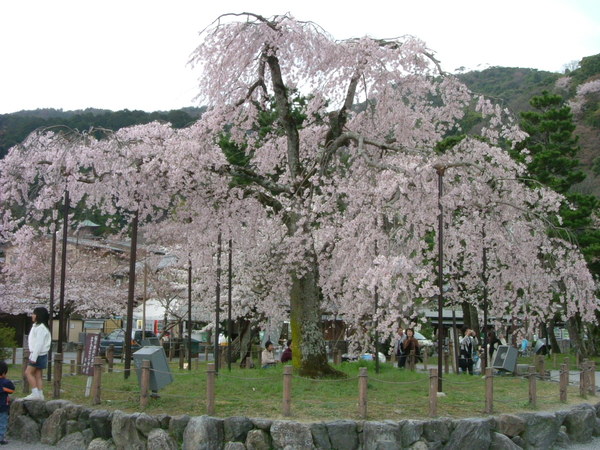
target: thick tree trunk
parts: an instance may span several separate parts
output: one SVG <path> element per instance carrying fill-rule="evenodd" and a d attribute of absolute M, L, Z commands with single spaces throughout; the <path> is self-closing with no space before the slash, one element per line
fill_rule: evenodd
<path fill-rule="evenodd" d="M 463 322 L 465 327 L 475 330 L 477 336 L 479 336 L 480 329 L 479 325 L 477 309 L 474 306 L 467 302 L 462 302 L 463 318 Z"/>
<path fill-rule="evenodd" d="M 240 367 L 247 367 L 247 358 L 251 358 L 251 347 L 254 334 L 252 324 L 249 320 L 243 319 L 238 320 L 239 333 L 235 340 L 231 343 L 234 347 L 232 353 L 236 359 L 238 357 L 234 355 L 240 355 Z"/>
<path fill-rule="evenodd" d="M 581 337 L 579 326 L 579 322 L 577 318 L 573 317 L 567 321 L 567 327 L 569 334 L 571 345 L 577 354 L 578 354 L 582 357 L 587 356 L 587 350 L 584 342 Z"/>
<path fill-rule="evenodd" d="M 291 306 L 291 324 L 293 347 L 292 355 L 294 367 L 299 368 L 300 375 L 315 378 L 326 376 L 340 377 L 345 375 L 328 365 L 325 343 L 322 328 L 322 316 L 318 284 L 318 272 L 316 258 L 312 255 L 312 267 L 308 270 L 303 272 L 302 277 L 292 273 Z"/>
<path fill-rule="evenodd" d="M 551 351 L 554 353 L 561 353 L 561 349 L 559 345 L 556 337 L 554 331 L 555 323 L 554 319 L 548 321 L 547 327 L 547 331 L 549 342 L 551 347 Z"/>

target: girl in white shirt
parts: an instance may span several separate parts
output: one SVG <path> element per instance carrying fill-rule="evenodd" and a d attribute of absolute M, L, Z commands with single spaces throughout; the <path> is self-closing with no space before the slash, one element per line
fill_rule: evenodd
<path fill-rule="evenodd" d="M 25 375 L 32 390 L 31 394 L 24 399 L 32 400 L 44 400 L 42 388 L 42 381 L 43 369 L 47 368 L 48 360 L 48 354 L 51 344 L 51 337 L 48 325 L 49 314 L 46 308 L 42 307 L 38 307 L 33 310 L 32 319 L 34 323 L 31 329 L 28 338 L 28 342 L 30 354 L 29 359 L 29 363 L 25 371 Z"/>

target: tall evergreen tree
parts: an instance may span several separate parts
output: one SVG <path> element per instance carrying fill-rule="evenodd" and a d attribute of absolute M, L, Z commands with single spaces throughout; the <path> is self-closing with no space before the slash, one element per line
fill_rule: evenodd
<path fill-rule="evenodd" d="M 541 96 L 535 96 L 529 101 L 534 110 L 521 113 L 521 127 L 530 136 L 516 146 L 519 152 L 526 147 L 529 151 L 530 159 L 527 163 L 529 170 L 533 177 L 543 184 L 562 194 L 566 194 L 574 184 L 580 182 L 585 178 L 585 174 L 579 169 L 579 162 L 576 156 L 579 150 L 578 137 L 574 135 L 575 125 L 570 107 L 565 104 L 561 96 L 544 91 Z M 525 161 L 525 155 L 519 154 L 516 158 Z"/>
<path fill-rule="evenodd" d="M 530 102 L 534 110 L 521 113 L 521 127 L 530 136 L 516 146 L 513 156 L 526 164 L 533 179 L 564 195 L 565 201 L 560 210 L 562 225 L 559 229 L 564 238 L 576 241 L 585 257 L 591 271 L 596 277 L 600 277 L 600 231 L 594 225 L 594 217 L 597 216 L 600 203 L 597 197 L 572 191 L 573 185 L 584 180 L 587 175 L 579 168 L 578 151 L 578 136 L 574 135 L 575 125 L 570 107 L 566 105 L 561 96 L 544 91 L 542 95 L 533 97 Z M 570 331 L 580 331 L 581 322 L 573 321 L 569 324 Z M 596 350 L 583 348 L 583 343 L 574 342 L 580 351 L 590 353 Z M 528 154 L 519 153 L 524 149 L 528 149 Z"/>

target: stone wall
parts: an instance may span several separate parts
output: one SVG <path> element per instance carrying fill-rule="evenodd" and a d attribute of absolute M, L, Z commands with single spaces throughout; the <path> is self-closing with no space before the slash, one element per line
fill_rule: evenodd
<path fill-rule="evenodd" d="M 425 420 L 380 421 L 376 422 L 347 420 L 313 423 L 241 417 L 226 418 L 155 415 L 93 409 L 62 400 L 41 401 L 37 400 L 17 400 L 12 404 L 9 426 L 9 436 L 27 442 L 39 442 L 67 449 L 197 449 L 251 450 L 290 449 L 424 449 L 545 449 L 564 446 L 572 442 L 587 442 L 594 436 L 600 436 L 600 405 L 581 404 L 571 409 L 553 413 L 545 412 L 500 415 L 494 417 L 453 420 L 448 418 Z"/>

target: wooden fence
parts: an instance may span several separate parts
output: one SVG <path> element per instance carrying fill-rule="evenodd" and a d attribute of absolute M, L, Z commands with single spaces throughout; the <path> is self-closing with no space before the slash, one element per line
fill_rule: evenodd
<path fill-rule="evenodd" d="M 579 377 L 579 395 L 583 398 L 596 395 L 595 362 L 585 360 L 580 364 Z M 358 414 L 361 418 L 366 418 L 368 414 L 368 388 L 369 376 L 367 368 L 361 367 L 359 371 L 357 388 Z M 293 401 L 292 393 L 293 375 L 292 366 L 285 366 L 283 372 L 283 385 L 282 414 L 287 417 L 292 415 Z M 91 382 L 91 403 L 96 405 L 101 403 L 102 389 L 102 374 L 104 370 L 104 360 L 100 357 L 95 357 L 93 365 L 93 376 Z M 206 393 L 207 415 L 214 415 L 216 402 L 215 394 L 216 378 L 215 363 L 208 363 L 206 373 L 207 380 L 206 387 Z M 529 403 L 532 407 L 536 407 L 538 398 L 537 387 L 537 379 L 548 379 L 547 372 L 534 365 L 530 365 L 526 376 L 529 386 Z M 428 390 L 429 400 L 429 417 L 437 417 L 438 395 L 437 389 L 439 373 L 437 368 L 429 368 L 428 372 L 429 376 Z M 143 410 L 148 404 L 151 373 L 150 361 L 144 360 L 141 367 L 140 406 Z M 484 377 L 485 391 L 485 400 L 484 413 L 492 414 L 494 410 L 494 378 L 493 369 L 488 367 L 485 371 Z M 64 363 L 62 354 L 56 352 L 53 359 L 54 368 L 53 375 L 53 398 L 60 399 Z M 567 388 L 569 384 L 569 373 L 568 358 L 561 364 L 558 382 L 558 400 L 563 403 L 567 403 Z M 23 358 L 23 392 L 28 394 L 29 388 L 24 374 L 28 361 L 28 352 L 25 350 Z M 81 365 L 74 361 L 70 361 L 70 374 L 81 373 Z M 107 370 L 113 370 L 110 356 Z M 408 382 L 397 382 L 401 384 Z"/>

